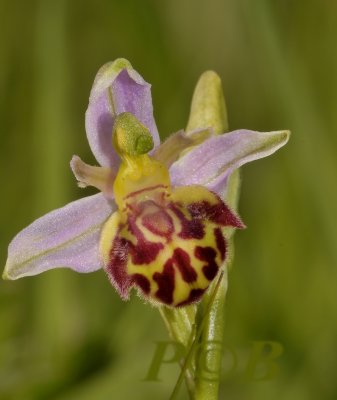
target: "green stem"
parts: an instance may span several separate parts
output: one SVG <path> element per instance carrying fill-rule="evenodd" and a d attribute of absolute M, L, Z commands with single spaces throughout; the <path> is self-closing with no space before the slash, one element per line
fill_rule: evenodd
<path fill-rule="evenodd" d="M 187 348 L 191 347 L 194 337 L 194 323 L 196 312 L 196 305 L 191 305 L 186 307 L 177 309 L 162 307 L 159 310 L 162 317 L 172 339 L 177 342 L 183 344 Z M 194 375 L 195 371 L 195 365 L 192 361 L 187 367 L 185 373 L 185 381 L 190 399 L 193 399 L 193 394 L 195 391 Z M 181 359 L 180 365 L 182 369 L 184 363 Z"/>
<path fill-rule="evenodd" d="M 218 393 L 222 352 L 222 346 L 224 334 L 225 320 L 225 300 L 227 288 L 227 271 L 220 282 L 220 287 L 214 299 L 212 307 L 209 311 L 205 318 L 205 324 L 201 338 L 200 348 L 197 357 L 196 383 L 195 396 L 195 400 L 214 400 L 218 398 Z M 205 301 L 209 301 L 208 297 Z"/>
<path fill-rule="evenodd" d="M 218 296 L 221 289 L 224 278 L 225 273 L 221 271 L 221 274 L 218 279 L 212 291 L 208 291 L 209 295 L 207 306 L 203 318 L 200 323 L 196 332 L 195 337 L 190 347 L 186 357 L 179 377 L 172 393 L 169 400 L 175 400 L 183 380 L 187 370 L 192 362 L 199 341 L 204 329 L 207 324 L 208 317 L 211 313 L 215 305 Z M 204 397 L 204 399 L 208 399 L 208 397 Z"/>

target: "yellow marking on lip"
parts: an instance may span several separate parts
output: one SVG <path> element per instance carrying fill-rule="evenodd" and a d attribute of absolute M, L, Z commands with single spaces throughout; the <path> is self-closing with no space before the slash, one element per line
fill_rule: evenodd
<path fill-rule="evenodd" d="M 118 212 L 114 212 L 108 219 L 105 223 L 102 229 L 101 234 L 99 246 L 99 250 L 101 255 L 103 259 L 104 264 L 107 265 L 109 261 L 111 247 L 112 247 L 114 239 L 119 230 L 120 220 L 120 215 Z"/>

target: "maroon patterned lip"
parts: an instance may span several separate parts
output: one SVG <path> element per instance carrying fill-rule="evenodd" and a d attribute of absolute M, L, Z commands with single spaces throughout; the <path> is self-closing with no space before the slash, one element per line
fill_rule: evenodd
<path fill-rule="evenodd" d="M 165 199 L 164 192 L 160 191 L 154 196 L 146 196 L 127 203 L 128 210 L 126 223 L 120 225 L 110 251 L 110 259 L 106 269 L 122 298 L 128 298 L 129 289 L 133 286 L 137 286 L 146 296 L 152 296 L 161 303 L 171 306 L 180 307 L 200 300 L 207 287 L 200 288 L 197 284 L 199 272 L 203 275 L 210 282 L 216 277 L 221 263 L 225 260 L 227 253 L 227 244 L 221 226 L 244 227 L 243 223 L 219 198 L 219 202 L 215 204 L 207 201 L 202 201 L 186 204 Z M 158 238 L 165 238 L 167 243 L 171 242 L 173 252 L 170 257 L 163 260 L 163 265 L 158 265 L 151 277 L 142 272 L 129 274 L 127 266 L 129 261 L 135 266 L 146 266 L 158 260 L 159 253 L 167 246 L 161 241 L 151 241 L 146 236 L 146 232 L 150 232 Z M 178 304 L 175 304 L 174 292 L 177 282 L 182 279 L 186 284 L 185 299 Z M 213 234 L 213 239 L 215 247 L 199 245 L 197 241 L 203 239 L 206 233 L 206 227 L 209 234 Z M 163 185 L 156 185 L 130 194 L 128 197 L 136 196 L 141 193 L 167 187 Z M 183 240 L 191 240 L 189 246 L 194 246 L 194 254 L 190 254 L 179 245 Z M 199 260 L 203 263 L 200 272 L 193 266 L 193 261 Z M 152 279 L 157 285 L 157 290 L 151 295 L 151 283 Z M 180 223 L 180 230 L 175 232 L 175 217 Z M 179 237 L 176 243 L 172 243 L 174 233 Z M 218 265 L 217 258 L 221 260 Z"/>

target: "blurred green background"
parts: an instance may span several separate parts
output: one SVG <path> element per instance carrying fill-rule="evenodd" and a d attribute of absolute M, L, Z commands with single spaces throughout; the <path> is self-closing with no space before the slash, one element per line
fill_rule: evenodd
<path fill-rule="evenodd" d="M 262 131 L 292 129 L 291 142 L 276 155 L 244 167 L 240 212 L 249 229 L 236 234 L 236 256 L 234 268 L 231 272 L 227 308 L 226 346 L 235 349 L 239 362 L 237 370 L 223 377 L 220 399 L 254 399 L 337 399 L 337 347 L 337 209 L 336 205 L 337 157 L 337 48 L 337 2 L 329 0 L 296 1 L 286 0 L 104 0 L 98 1 L 0 0 L 0 125 L 1 167 L 0 260 L 5 265 L 7 244 L 17 232 L 43 213 L 94 191 L 78 189 L 69 168 L 70 157 L 77 153 L 88 163 L 95 163 L 85 138 L 84 115 L 94 75 L 103 63 L 122 56 L 129 59 L 146 80 L 152 83 L 156 122 L 163 137 L 185 126 L 194 85 L 203 70 L 214 69 L 222 77 L 227 103 L 231 129 L 246 128 Z M 155 351 L 155 341 L 166 340 L 167 336 L 158 312 L 135 297 L 123 304 L 102 272 L 82 276 L 68 270 L 55 270 L 36 277 L 13 282 L 0 282 L 0 400 L 54 400 L 166 399 L 178 374 L 178 366 L 163 366 L 159 376 L 162 382 L 142 382 Z M 242 378 L 252 341 L 273 340 L 283 344 L 284 354 L 279 359 L 280 374 L 269 381 L 253 381 Z M 229 365 L 224 355 L 224 368 Z"/>

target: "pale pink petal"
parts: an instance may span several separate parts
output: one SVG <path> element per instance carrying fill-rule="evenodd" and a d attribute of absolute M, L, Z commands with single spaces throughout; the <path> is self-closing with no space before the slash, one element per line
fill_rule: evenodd
<path fill-rule="evenodd" d="M 101 264 L 98 249 L 99 238 L 102 225 L 116 207 L 105 199 L 104 195 L 100 193 L 70 203 L 62 208 L 55 210 L 36 220 L 16 236 L 9 245 L 8 256 L 3 278 L 8 279 L 16 279 L 26 276 L 35 275 L 50 269 L 66 267 L 82 273 L 91 272 L 101 268 Z"/>
<path fill-rule="evenodd" d="M 270 155 L 288 142 L 289 135 L 289 131 L 261 132 L 246 130 L 238 130 L 228 133 L 210 138 L 189 152 L 184 156 L 173 164 L 170 169 L 172 184 L 176 186 L 198 184 L 205 186 L 209 189 L 219 194 L 225 193 L 228 178 L 233 171 L 237 168 L 248 162 Z"/>

